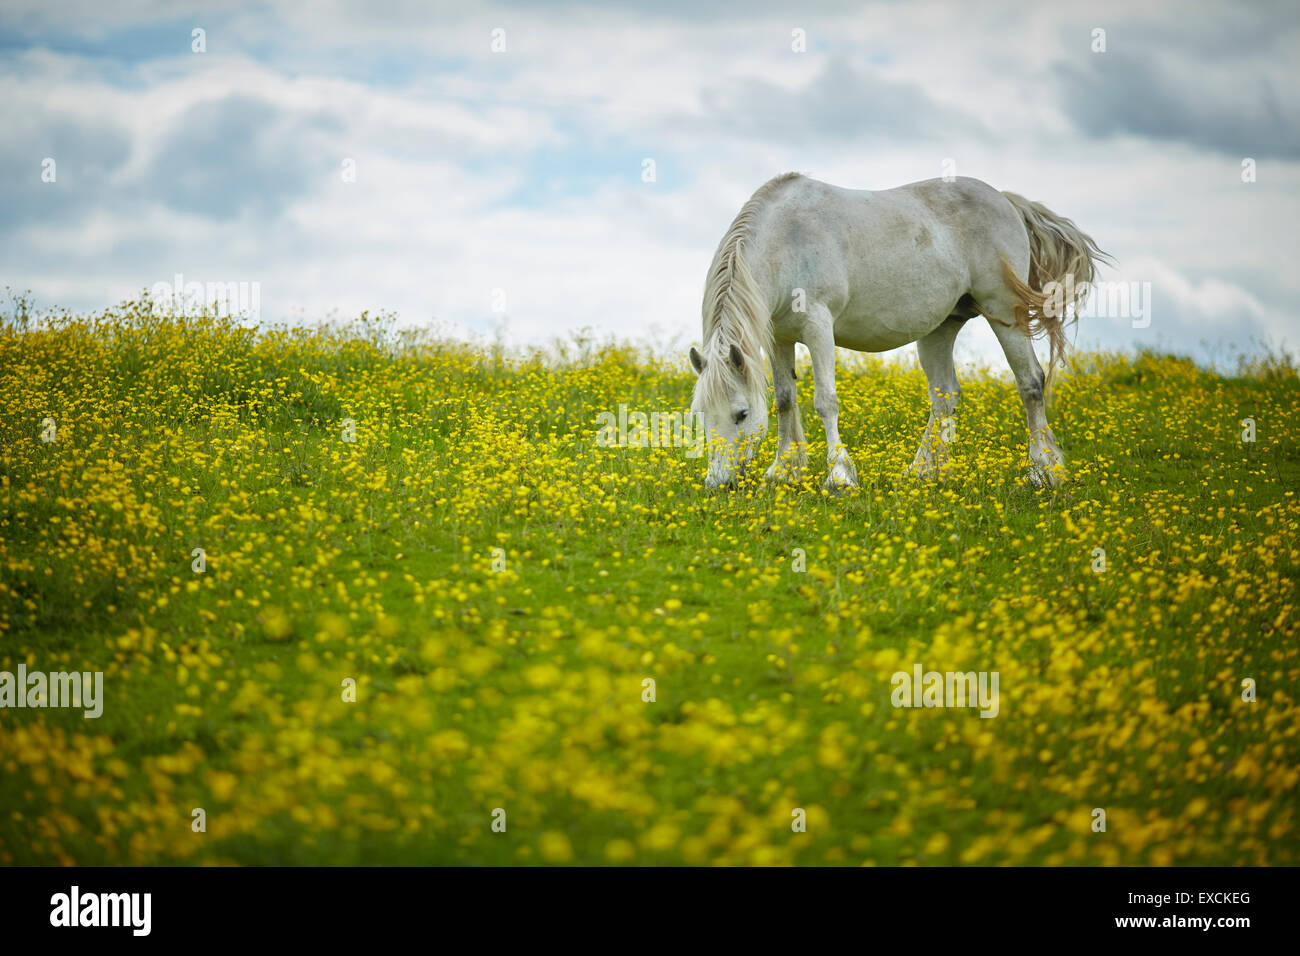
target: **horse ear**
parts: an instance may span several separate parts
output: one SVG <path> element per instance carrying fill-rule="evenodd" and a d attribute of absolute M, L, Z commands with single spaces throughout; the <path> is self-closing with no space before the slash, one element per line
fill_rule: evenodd
<path fill-rule="evenodd" d="M 744 366 L 743 356 L 736 345 L 732 344 L 730 347 L 730 359 L 734 366 L 739 370 L 743 370 Z"/>
<path fill-rule="evenodd" d="M 692 346 L 689 353 L 690 361 L 697 374 L 702 374 L 704 367 L 704 360 L 696 348 Z"/>

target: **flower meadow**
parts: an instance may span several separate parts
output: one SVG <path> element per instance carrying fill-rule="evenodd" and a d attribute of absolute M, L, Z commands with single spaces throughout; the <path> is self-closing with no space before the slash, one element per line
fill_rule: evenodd
<path fill-rule="evenodd" d="M 684 357 L 668 362 L 617 345 L 512 353 L 393 330 L 369 318 L 316 328 L 247 329 L 229 318 L 158 315 L 142 300 L 89 316 L 10 317 L 0 329 L 0 671 L 102 672 L 101 716 L 74 707 L 10 706 L 0 711 L 0 864 L 1294 865 L 1300 862 L 1300 675 L 1296 583 L 1300 551 L 1300 383 L 1287 360 L 1216 374 L 1173 356 L 1081 354 L 1058 380 L 1049 415 L 1072 475 L 1055 493 L 1025 486 L 1027 436 L 1014 383 L 997 370 L 964 374 L 952 464 L 938 482 L 904 478 L 927 421 L 926 382 L 919 368 L 840 353 L 841 432 L 857 463 L 862 488 L 839 498 L 821 491 L 825 450 L 810 427 L 809 470 L 801 487 L 762 483 L 776 443 L 772 427 L 749 479 L 732 492 L 706 493 L 703 461 L 678 448 L 598 444 L 600 417 L 621 408 L 684 412 L 694 381 Z M 893 675 L 915 670 L 998 674 L 997 716 L 969 707 L 895 707 Z M 798 368 L 804 421 L 816 425 L 809 369 Z"/>

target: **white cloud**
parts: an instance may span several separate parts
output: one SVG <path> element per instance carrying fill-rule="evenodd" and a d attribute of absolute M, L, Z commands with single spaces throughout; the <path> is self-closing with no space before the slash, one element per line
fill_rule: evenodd
<path fill-rule="evenodd" d="M 259 279 L 266 318 L 396 309 L 412 324 L 438 317 L 468 329 L 491 329 L 490 291 L 507 290 L 511 335 L 534 343 L 582 326 L 631 337 L 657 326 L 665 339 L 697 339 L 702 280 L 718 239 L 751 191 L 775 173 L 794 168 L 849 187 L 881 188 L 938 175 L 944 158 L 955 158 L 958 171 L 1040 200 L 1078 222 L 1121 261 L 1113 276 L 1152 281 L 1171 339 L 1263 333 L 1284 339 L 1292 328 L 1300 164 L 1261 159 L 1259 182 L 1243 185 L 1236 162 L 1190 144 L 1129 134 L 1114 138 L 1080 134 L 1061 105 L 1056 67 L 1087 58 L 1090 23 L 1106 23 L 1112 45 L 1129 50 L 1151 31 L 1143 5 L 1108 3 L 1078 13 L 1019 5 L 838 5 L 818 13 L 761 4 L 743 16 L 693 16 L 687 7 L 600 12 L 585 7 L 445 6 L 340 3 L 251 6 L 210 20 L 210 53 L 107 58 L 60 50 L 58 35 L 91 43 L 168 19 L 170 11 L 146 2 L 119 9 L 112 30 L 94 3 L 74 17 L 52 19 L 41 4 L 14 8 L 5 15 L 35 38 L 31 49 L 0 54 L 0 120 L 17 133 L 0 156 L 21 191 L 0 222 L 3 280 L 61 305 L 96 307 L 180 271 L 206 279 Z M 39 215 L 47 198 L 34 145 L 55 122 L 121 136 L 126 145 L 77 215 Z M 1191 50 L 1242 13 L 1214 4 L 1190 12 L 1157 53 L 1177 75 L 1198 69 Z M 214 146 L 187 127 L 207 104 L 258 103 L 257 136 Z M 202 215 L 175 190 L 188 182 L 239 192 L 275 191 L 276 203 L 239 207 L 225 219 Z M 1222 51 L 1216 83 L 1282 82 L 1275 66 L 1254 67 L 1245 48 Z M 960 355 L 1000 362 L 996 341 L 974 321 L 959 340 Z M 1116 347 L 1135 341 L 1133 332 L 1099 322 L 1080 328 L 1080 340 Z M 791 53 L 788 36 L 795 25 L 808 30 L 809 53 Z M 344 156 L 358 160 L 358 182 L 343 185 L 337 171 Z M 489 30 L 507 28 L 508 53 L 490 53 Z M 639 181 L 643 156 L 659 161 L 659 183 Z M 172 183 L 158 157 L 184 157 Z"/>

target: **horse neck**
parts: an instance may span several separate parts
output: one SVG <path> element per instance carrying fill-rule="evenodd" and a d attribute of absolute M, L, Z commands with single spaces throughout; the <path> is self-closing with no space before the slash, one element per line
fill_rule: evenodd
<path fill-rule="evenodd" d="M 718 316 L 709 331 L 705 345 L 713 354 L 725 354 L 732 343 L 737 345 L 747 360 L 761 367 L 762 353 L 771 351 L 772 327 L 772 303 L 776 294 L 763 267 L 762 248 L 756 235 L 745 235 L 739 246 L 721 294 L 723 301 Z"/>

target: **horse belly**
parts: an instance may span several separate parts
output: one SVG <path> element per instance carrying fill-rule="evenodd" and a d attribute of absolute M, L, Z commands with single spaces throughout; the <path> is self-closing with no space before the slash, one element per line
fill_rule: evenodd
<path fill-rule="evenodd" d="M 935 329 L 948 317 L 954 304 L 965 291 L 966 276 L 946 262 L 918 262 L 914 260 L 899 268 L 872 268 L 870 276 L 859 277 L 861 281 L 850 284 L 850 296 L 834 322 L 836 344 L 855 350 L 875 352 L 897 348 L 917 340 Z"/>
<path fill-rule="evenodd" d="M 925 335 L 938 324 L 930 325 L 922 331 L 891 328 L 874 316 L 842 316 L 836 320 L 834 328 L 836 346 L 864 352 L 880 352 L 902 347 Z"/>

